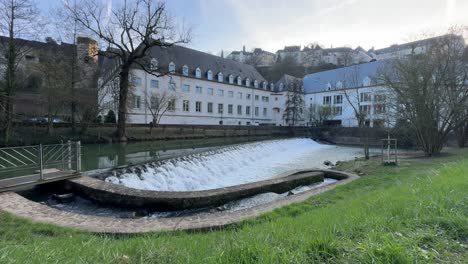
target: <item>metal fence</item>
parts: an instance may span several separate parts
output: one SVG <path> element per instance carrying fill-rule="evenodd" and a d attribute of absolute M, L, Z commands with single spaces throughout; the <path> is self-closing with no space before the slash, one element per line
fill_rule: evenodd
<path fill-rule="evenodd" d="M 44 175 L 50 173 L 62 172 L 79 173 L 81 169 L 81 145 L 80 141 L 74 142 L 69 141 L 64 143 L 48 145 L 42 145 L 18 147 L 12 147 L 0 148 L 0 180 L 4 179 L 36 174 L 39 174 L 39 179 L 44 181 Z"/>

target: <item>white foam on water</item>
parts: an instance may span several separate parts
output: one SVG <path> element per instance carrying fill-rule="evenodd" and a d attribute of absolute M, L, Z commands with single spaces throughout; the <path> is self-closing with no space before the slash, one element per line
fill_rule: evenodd
<path fill-rule="evenodd" d="M 165 191 L 190 191 L 214 189 L 248 183 L 268 179 L 290 170 L 297 169 L 328 168 L 322 163 L 326 160 L 333 162 L 353 159 L 363 152 L 358 148 L 342 147 L 320 144 L 310 139 L 302 138 L 295 139 L 273 140 L 239 145 L 223 148 L 217 151 L 211 151 L 204 153 L 191 155 L 166 161 L 156 168 L 149 168 L 139 176 L 133 173 L 126 173 L 116 177 L 109 177 L 105 181 L 137 189 Z"/>

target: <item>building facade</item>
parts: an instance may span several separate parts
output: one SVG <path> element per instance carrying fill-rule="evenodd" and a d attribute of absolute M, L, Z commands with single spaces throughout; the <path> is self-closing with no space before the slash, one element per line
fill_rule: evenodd
<path fill-rule="evenodd" d="M 151 65 L 168 73 L 158 77 L 141 69 L 133 68 L 131 72 L 132 86 L 132 94 L 129 104 L 129 111 L 128 118 L 130 123 L 148 124 L 152 122 L 163 124 L 241 125 L 282 125 L 282 101 L 274 83 L 270 83 L 261 76 L 253 66 L 234 61 L 180 46 L 173 46 L 168 48 L 153 47 L 150 53 Z M 100 84 L 108 87 L 102 95 L 102 115 L 110 110 L 117 111 L 117 105 L 111 91 L 115 84 L 109 71 L 117 69 L 112 63 L 104 62 L 109 69 L 102 76 Z M 155 118 L 153 110 L 157 109 L 154 104 L 166 104 L 167 107 L 160 112 L 159 119 Z"/>

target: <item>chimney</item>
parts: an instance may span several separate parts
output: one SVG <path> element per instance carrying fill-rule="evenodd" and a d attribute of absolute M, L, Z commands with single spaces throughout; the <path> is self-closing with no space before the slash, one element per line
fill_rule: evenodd
<path fill-rule="evenodd" d="M 243 47 L 243 53 L 245 53 L 245 44 Z"/>

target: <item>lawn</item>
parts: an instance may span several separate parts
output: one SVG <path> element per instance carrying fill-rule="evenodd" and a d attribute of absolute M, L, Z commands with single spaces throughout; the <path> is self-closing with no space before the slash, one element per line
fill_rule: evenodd
<path fill-rule="evenodd" d="M 259 218 L 220 230 L 197 232 L 158 233 L 130 236 L 98 235 L 40 224 L 35 224 L 0 212 L 0 263 L 315 263 L 466 263 L 468 238 L 468 150 L 453 150 L 439 158 L 405 160 L 397 167 L 381 167 L 378 160 L 349 162 L 340 165 L 341 169 L 358 170 L 369 174 L 353 182 L 312 198 L 305 202 L 278 209 Z"/>

